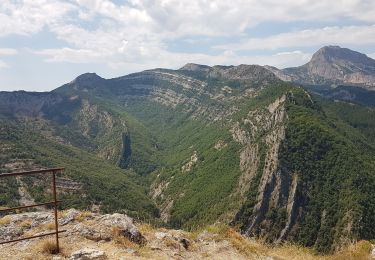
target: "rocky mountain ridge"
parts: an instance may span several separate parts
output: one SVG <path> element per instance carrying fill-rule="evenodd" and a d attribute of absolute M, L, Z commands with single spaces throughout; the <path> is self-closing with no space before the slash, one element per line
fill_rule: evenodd
<path fill-rule="evenodd" d="M 282 69 L 270 66 L 263 66 L 281 80 L 293 82 L 306 85 L 349 85 L 363 87 L 367 89 L 374 90 L 375 86 L 375 60 L 363 54 L 346 48 L 342 48 L 338 46 L 325 46 L 314 53 L 310 61 L 302 66 Z M 255 69 L 261 69 L 260 66 L 252 65 L 226 66 L 211 66 L 189 63 L 179 69 L 182 71 L 189 71 L 204 74 L 213 77 L 224 76 L 222 77 L 241 79 L 241 73 L 244 75 L 257 75 Z M 224 74 L 230 75 L 229 77 Z"/>
<path fill-rule="evenodd" d="M 371 239 L 374 235 L 375 199 L 372 192 L 375 185 L 374 111 L 370 108 L 322 99 L 310 93 L 300 86 L 280 80 L 269 68 L 255 65 L 223 66 L 209 66 L 188 64 L 179 70 L 153 69 L 108 80 L 91 73 L 83 75 L 49 93 L 0 93 L 0 99 L 6 103 L 0 110 L 0 150 L 5 152 L 0 155 L 0 167 L 2 172 L 10 170 L 11 166 L 49 167 L 54 166 L 66 166 L 66 175 L 62 177 L 77 185 L 78 191 L 63 191 L 61 195 L 66 198 L 69 206 L 98 209 L 103 212 L 120 211 L 134 217 L 170 227 L 192 230 L 220 221 L 238 226 L 245 235 L 264 238 L 267 242 L 278 244 L 288 241 L 297 242 L 324 252 L 330 252 L 359 239 Z M 0 192 L 0 199 L 11 205 L 19 203 L 18 183 L 0 183 L 6 192 Z M 44 187 L 41 179 L 30 179 L 26 184 L 32 197 L 43 199 L 40 190 Z"/>

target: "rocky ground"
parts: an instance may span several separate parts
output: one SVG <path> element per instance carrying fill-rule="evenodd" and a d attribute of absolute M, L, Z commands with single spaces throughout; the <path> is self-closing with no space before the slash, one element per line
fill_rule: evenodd
<path fill-rule="evenodd" d="M 69 259 L 74 260 L 95 259 L 99 260 L 106 259 L 260 259 L 269 260 L 294 259 L 375 259 L 375 250 L 369 241 L 361 241 L 342 251 L 330 256 L 318 256 L 308 249 L 288 244 L 272 248 L 257 241 L 246 238 L 228 226 L 217 224 L 198 232 L 189 232 L 152 227 L 146 224 L 138 224 L 126 215 L 120 214 L 103 215 L 95 213 L 78 211 L 71 209 L 59 213 L 60 228 L 68 231 L 60 234 L 61 254 L 53 254 L 55 247 L 53 237 L 30 240 L 4 245 L 0 245 L 0 259 Z M 54 228 L 52 212 L 31 212 L 0 217 L 0 242 L 24 236 L 29 236 L 51 232 Z"/>

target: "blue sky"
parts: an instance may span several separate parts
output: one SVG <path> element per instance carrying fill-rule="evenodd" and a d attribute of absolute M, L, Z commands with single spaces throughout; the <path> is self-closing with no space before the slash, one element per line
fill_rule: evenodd
<path fill-rule="evenodd" d="M 176 69 L 189 62 L 212 65 L 219 64 L 231 65 L 246 64 L 272 65 L 281 68 L 301 65 L 307 62 L 315 51 L 324 45 L 338 45 L 356 50 L 375 58 L 375 0 L 338 0 L 334 1 L 318 0 L 134 0 L 1 0 L 0 7 L 0 90 L 48 91 L 74 79 L 78 75 L 87 72 L 95 72 L 102 77 L 111 78 L 142 70 L 160 67 Z"/>

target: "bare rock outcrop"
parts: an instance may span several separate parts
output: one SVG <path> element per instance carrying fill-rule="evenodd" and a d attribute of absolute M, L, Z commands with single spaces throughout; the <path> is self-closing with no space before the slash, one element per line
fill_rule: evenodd
<path fill-rule="evenodd" d="M 107 254 L 106 256 L 105 252 L 96 249 L 88 248 L 84 248 L 73 253 L 69 259 L 70 260 L 104 260 L 108 259 Z"/>
<path fill-rule="evenodd" d="M 237 191 L 243 201 L 249 200 L 248 193 L 251 192 L 256 195 L 251 198 L 253 201 L 249 209 L 245 209 L 246 203 L 242 207 L 235 218 L 235 220 L 241 218 L 244 223 L 242 227 L 244 232 L 249 235 L 256 233 L 266 238 L 269 236 L 273 241 L 278 242 L 282 241 L 289 233 L 294 223 L 298 206 L 296 195 L 298 180 L 297 174 L 285 172 L 280 169 L 279 156 L 279 152 L 281 144 L 285 137 L 285 133 L 288 117 L 286 111 L 285 104 L 290 97 L 283 95 L 267 106 L 250 111 L 244 119 L 240 122 L 235 123 L 232 129 L 232 136 L 234 140 L 242 145 L 243 147 L 240 153 L 240 168 L 242 173 L 240 177 Z M 278 230 L 270 231 L 268 225 L 274 222 L 267 219 L 268 215 L 277 214 L 285 214 L 285 219 L 281 225 L 284 225 Z M 250 214 L 242 214 L 250 211 Z M 262 229 L 257 228 L 262 225 Z M 260 229 L 261 234 L 258 233 Z"/>
<path fill-rule="evenodd" d="M 337 84 L 343 84 L 356 85 L 371 89 L 375 89 L 375 60 L 361 53 L 337 46 L 327 46 L 320 49 L 316 52 L 308 63 L 302 66 L 294 68 L 288 68 L 283 70 L 271 69 L 281 79 L 288 81 L 293 81 L 305 84 L 320 84 L 324 85 Z"/>
<path fill-rule="evenodd" d="M 114 227 L 116 230 L 116 234 L 119 234 L 124 237 L 137 244 L 142 244 L 146 243 L 146 240 L 135 225 L 133 219 L 123 214 L 118 213 L 102 215 L 89 212 L 83 212 L 73 209 L 71 209 L 62 213 L 59 219 L 59 224 L 66 229 L 68 234 L 76 234 L 91 240 L 98 241 L 111 241 L 114 236 Z M 37 227 L 43 227 L 36 230 L 37 234 L 42 234 L 54 228 L 53 220 L 54 220 L 52 212 L 31 212 L 5 216 L 2 221 L 3 225 L 0 225 L 0 240 L 5 241 L 17 238 L 33 230 Z"/>
<path fill-rule="evenodd" d="M 28 241 L 23 241 L 4 245 L 0 245 L 0 259 L 16 260 L 21 259 L 83 260 L 132 259 L 236 259 L 240 260 L 255 259 L 259 260 L 274 259 L 321 259 L 321 256 L 313 256 L 309 250 L 301 250 L 300 246 L 289 245 L 275 249 L 242 235 L 228 226 L 219 223 L 200 231 L 192 232 L 162 228 L 158 228 L 145 224 L 134 224 L 133 220 L 125 215 L 119 214 L 104 215 L 71 209 L 60 213 L 60 221 L 64 228 L 68 231 L 60 235 L 60 254 L 53 255 L 48 249 L 54 246 L 54 241 L 47 238 L 41 238 Z M 0 227 L 5 227 L 9 230 L 13 229 L 16 234 L 18 230 L 32 232 L 38 232 L 43 228 L 47 227 L 52 219 L 52 212 L 34 212 L 29 213 L 9 215 L 7 219 L 1 218 Z M 371 258 L 371 250 L 363 251 L 362 248 L 371 248 L 371 243 L 363 240 L 359 246 L 355 245 L 334 259 L 353 259 L 344 257 L 349 254 Z M 102 240 L 98 241 L 85 237 L 85 233 L 82 228 L 84 226 L 96 232 L 111 232 L 112 228 L 116 228 L 115 236 L 108 240 Z M 118 231 L 120 227 L 133 235 L 141 233 L 147 243 L 139 244 L 130 240 L 129 236 L 124 236 Z M 4 237 L 4 233 L 0 231 L 0 242 Z"/>
<path fill-rule="evenodd" d="M 111 215 L 108 214 L 104 215 L 94 215 L 87 218 L 91 219 L 90 223 L 79 223 L 74 226 L 71 233 L 76 233 L 88 239 L 96 241 L 109 241 L 113 239 L 114 233 L 114 228 L 117 229 L 117 233 L 129 239 L 129 240 L 138 244 L 145 244 L 146 240 L 134 224 L 132 219 L 125 215 L 116 213 Z"/>

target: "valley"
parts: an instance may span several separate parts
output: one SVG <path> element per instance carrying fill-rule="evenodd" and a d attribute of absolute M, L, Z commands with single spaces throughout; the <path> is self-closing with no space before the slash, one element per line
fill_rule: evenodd
<path fill-rule="evenodd" d="M 177 70 L 154 69 L 111 79 L 104 79 L 94 73 L 83 74 L 72 81 L 50 92 L 0 92 L 0 172 L 37 169 L 48 167 L 65 167 L 65 174 L 60 181 L 60 196 L 65 202 L 63 208 L 76 208 L 105 213 L 120 212 L 141 221 L 148 221 L 158 226 L 194 231 L 218 222 L 237 227 L 242 234 L 263 239 L 266 243 L 277 245 L 287 241 L 309 247 L 322 253 L 328 253 L 362 239 L 372 240 L 375 235 L 375 117 L 372 75 L 352 82 L 353 75 L 331 82 L 332 73 L 320 75 L 326 80 L 316 80 L 320 71 L 309 72 L 309 77 L 292 69 L 280 70 L 256 65 L 212 66 L 188 64 Z M 21 198 L 18 182 L 11 180 L 1 184 L 0 205 L 16 206 Z M 340 53 L 340 64 L 363 64 L 350 73 L 370 73 L 375 61 L 348 55 L 343 49 L 344 59 Z M 25 187 L 36 202 L 44 201 L 45 180 L 31 177 L 24 181 Z M 314 55 L 313 61 L 320 60 L 326 49 Z"/>

